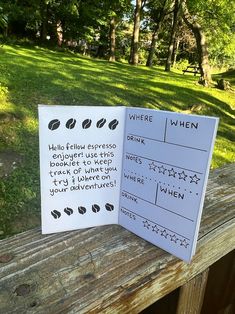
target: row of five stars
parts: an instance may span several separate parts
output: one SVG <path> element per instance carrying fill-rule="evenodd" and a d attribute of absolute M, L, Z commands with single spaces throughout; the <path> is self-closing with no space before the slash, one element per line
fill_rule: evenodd
<path fill-rule="evenodd" d="M 176 178 L 177 173 L 179 175 L 179 179 L 181 179 L 185 181 L 188 176 L 184 171 L 180 172 L 175 171 L 173 167 L 170 169 L 165 168 L 163 165 L 159 166 L 158 166 L 153 162 L 152 161 L 149 165 L 149 169 L 155 171 L 157 171 L 156 169 L 158 168 L 158 173 L 166 174 L 166 172 L 168 172 L 168 176 L 171 176 L 175 178 Z M 197 184 L 200 179 L 195 173 L 193 176 L 189 176 L 190 180 L 190 183 L 193 183 Z"/>
<path fill-rule="evenodd" d="M 183 239 L 178 238 L 175 234 L 169 234 L 166 229 L 160 229 L 156 224 L 152 225 L 147 221 L 149 220 L 145 220 L 144 222 L 143 220 L 144 228 L 145 228 L 149 230 L 151 226 L 152 228 L 152 232 L 154 232 L 161 235 L 162 236 L 166 239 L 168 239 L 169 238 L 171 242 L 178 243 L 178 240 L 180 245 L 180 246 L 184 246 L 186 249 L 189 244 L 185 238 Z"/>

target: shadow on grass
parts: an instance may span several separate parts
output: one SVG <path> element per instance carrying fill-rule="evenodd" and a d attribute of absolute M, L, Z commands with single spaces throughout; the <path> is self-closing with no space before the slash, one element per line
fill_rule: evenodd
<path fill-rule="evenodd" d="M 39 222 L 39 173 L 37 117 L 37 105 L 41 103 L 53 105 L 105 105 L 114 106 L 118 104 L 130 106 L 185 112 L 193 105 L 203 105 L 200 114 L 216 116 L 220 117 L 220 126 L 218 134 L 221 139 L 219 145 L 231 146 L 234 139 L 233 125 L 234 121 L 234 112 L 229 104 L 216 98 L 207 90 L 195 84 L 195 78 L 175 73 L 170 74 L 160 69 L 151 69 L 144 67 L 132 67 L 126 64 L 114 63 L 82 57 L 68 53 L 60 53 L 39 48 L 25 49 L 21 47 L 9 47 L 1 57 L 0 67 L 2 71 L 1 84 L 8 87 L 8 100 L 11 105 L 9 112 L 17 116 L 16 121 L 5 121 L 3 130 L 1 147 L 14 149 L 24 155 L 24 165 L 1 183 L 5 196 L 3 202 L 3 213 L 0 217 L 6 215 L 3 224 L 4 234 L 14 233 L 23 230 L 26 222 L 27 227 L 31 227 L 30 222 L 34 225 L 35 221 Z M 231 161 L 229 156 L 223 155 L 219 151 L 215 151 L 216 166 Z M 23 222 L 20 218 L 24 216 Z"/>
<path fill-rule="evenodd" d="M 195 79 L 192 77 L 186 77 L 181 74 L 173 73 L 169 74 L 162 70 L 150 69 L 146 67 L 132 67 L 126 64 L 114 63 L 109 63 L 103 60 L 97 60 L 81 57 L 71 54 L 60 53 L 43 49 L 23 49 L 20 47 L 17 49 L 11 49 L 6 56 L 11 58 L 9 62 L 11 72 L 7 83 L 10 93 L 9 98 L 10 102 L 14 104 L 15 110 L 25 115 L 37 118 L 37 103 L 69 105 L 115 105 L 119 104 L 130 106 L 142 107 L 176 111 L 183 111 L 188 109 L 193 105 L 200 105 L 204 104 L 203 109 L 198 113 L 209 115 L 217 116 L 221 118 L 221 126 L 220 135 L 229 139 L 233 140 L 233 131 L 231 127 L 233 125 L 234 110 L 226 103 L 214 97 L 206 90 L 193 84 Z"/>
<path fill-rule="evenodd" d="M 222 73 L 216 74 L 215 74 L 212 76 L 215 81 L 220 80 L 218 79 L 223 79 L 228 80 L 233 87 L 235 87 L 235 70 L 230 70 Z"/>

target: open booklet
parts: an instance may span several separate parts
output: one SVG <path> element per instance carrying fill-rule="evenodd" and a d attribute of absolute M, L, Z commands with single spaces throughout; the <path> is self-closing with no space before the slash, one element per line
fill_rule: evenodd
<path fill-rule="evenodd" d="M 42 234 L 51 233 L 108 224 L 119 224 L 144 239 L 186 261 L 190 261 L 195 251 L 211 158 L 218 122 L 217 118 L 138 108 L 114 107 L 50 106 L 39 105 L 40 164 L 41 186 Z"/>

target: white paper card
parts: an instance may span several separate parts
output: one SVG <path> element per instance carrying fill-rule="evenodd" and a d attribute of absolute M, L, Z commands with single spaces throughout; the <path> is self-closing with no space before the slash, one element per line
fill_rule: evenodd
<path fill-rule="evenodd" d="M 197 237 L 210 162 L 217 123 L 217 119 L 192 115 L 185 115 L 168 112 L 128 108 L 126 115 L 126 124 L 124 145 L 123 168 L 119 222 L 124 227 L 156 245 L 187 261 L 191 259 Z"/>
<path fill-rule="evenodd" d="M 186 261 L 190 260 L 195 251 L 210 163 L 218 122 L 216 118 L 136 108 L 114 107 L 49 106 L 39 105 L 40 161 L 42 223 L 42 233 L 49 233 L 76 229 L 108 224 L 119 224 L 143 238 Z"/>
<path fill-rule="evenodd" d="M 120 184 L 122 161 L 123 137 L 125 118 L 125 109 L 121 107 L 101 107 L 49 106 L 39 105 L 40 156 L 41 182 L 42 233 L 49 233 L 101 225 L 118 223 Z"/>

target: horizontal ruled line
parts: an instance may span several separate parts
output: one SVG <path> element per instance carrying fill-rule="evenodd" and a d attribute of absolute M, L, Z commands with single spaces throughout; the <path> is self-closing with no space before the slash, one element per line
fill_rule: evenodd
<path fill-rule="evenodd" d="M 174 167 L 185 170 L 199 174 L 204 174 L 201 172 L 195 171 L 195 170 L 184 168 L 179 166 L 166 163 L 165 163 L 161 161 L 156 160 L 146 157 L 142 156 L 127 152 L 124 152 L 127 154 L 142 158 L 150 161 L 154 161 L 159 163 L 162 164 L 167 165 L 173 167 Z"/>
<path fill-rule="evenodd" d="M 141 217 L 139 218 L 145 219 L 151 222 L 152 223 L 157 225 L 165 229 L 169 230 L 169 231 L 178 235 L 185 238 L 185 239 L 190 240 L 190 239 L 185 236 L 174 231 L 164 226 L 162 226 L 162 225 L 147 218 L 139 214 L 138 214 L 135 212 L 128 209 L 123 206 L 120 207 L 123 208 L 125 210 L 130 212 L 135 215 Z"/>
<path fill-rule="evenodd" d="M 149 203 L 154 206 L 158 207 L 162 209 L 178 216 L 184 219 L 189 221 L 194 222 L 194 220 L 192 220 L 192 219 L 182 215 L 171 210 L 164 207 L 158 205 L 154 203 L 140 197 L 127 191 L 124 190 L 122 191 L 137 198 L 145 202 Z"/>
<path fill-rule="evenodd" d="M 173 145 L 186 148 L 200 151 L 205 152 L 207 152 L 207 150 L 198 148 L 185 145 L 179 144 L 174 143 L 166 141 L 165 139 L 166 133 L 164 136 L 164 140 L 160 140 L 147 137 L 140 135 L 129 133 L 128 135 L 139 137 L 150 140 L 163 143 L 171 145 Z"/>

